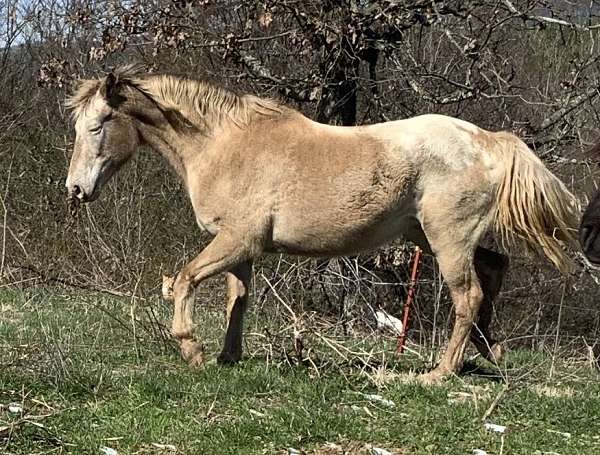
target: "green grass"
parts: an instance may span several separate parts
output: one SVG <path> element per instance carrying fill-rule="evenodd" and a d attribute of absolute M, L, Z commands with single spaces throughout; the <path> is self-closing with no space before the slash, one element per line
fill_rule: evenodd
<path fill-rule="evenodd" d="M 366 453 L 366 443 L 400 453 L 464 454 L 480 448 L 491 454 L 587 454 L 600 453 L 600 384 L 596 373 L 583 363 L 555 361 L 553 375 L 550 379 L 551 359 L 543 354 L 513 351 L 500 369 L 510 385 L 487 420 L 509 427 L 504 436 L 484 429 L 482 418 L 506 383 L 498 378 L 466 374 L 435 388 L 403 381 L 400 376 L 421 363 L 410 356 L 386 364 L 387 380 L 380 380 L 382 374 L 322 355 L 320 368 L 292 366 L 278 353 L 267 357 L 251 346 L 241 366 L 221 368 L 211 361 L 200 370 L 191 370 L 180 360 L 172 345 L 139 321 L 133 336 L 129 302 L 92 296 L 62 296 L 44 291 L 0 293 L 0 406 L 0 454 L 62 453 L 100 453 L 100 447 L 110 447 L 121 453 L 170 453 L 159 444 L 175 446 L 179 453 L 218 454 L 257 454 L 286 453 L 289 446 L 310 453 L 343 453 L 321 451 L 329 441 L 356 453 Z M 222 334 L 221 317 L 213 311 L 204 314 L 202 323 L 213 358 Z M 393 408 L 367 399 L 364 394 L 378 394 L 395 403 Z M 160 320 L 166 321 L 167 309 L 155 301 Z M 9 412 L 7 404 L 22 404 L 23 414 Z M 475 361 L 475 367 L 490 367 Z"/>

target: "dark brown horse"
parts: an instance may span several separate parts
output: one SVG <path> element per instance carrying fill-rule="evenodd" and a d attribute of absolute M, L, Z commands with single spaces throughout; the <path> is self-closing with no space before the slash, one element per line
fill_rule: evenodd
<path fill-rule="evenodd" d="M 579 233 L 579 239 L 584 253 L 588 260 L 594 264 L 600 265 L 600 189 L 594 196 L 587 207 L 582 217 Z"/>
<path fill-rule="evenodd" d="M 598 190 L 589 203 L 585 210 L 581 220 L 579 232 L 579 240 L 583 251 L 587 259 L 594 264 L 600 265 L 600 190 Z M 599 141 L 587 152 L 588 156 L 597 156 L 600 152 L 600 141 Z"/>

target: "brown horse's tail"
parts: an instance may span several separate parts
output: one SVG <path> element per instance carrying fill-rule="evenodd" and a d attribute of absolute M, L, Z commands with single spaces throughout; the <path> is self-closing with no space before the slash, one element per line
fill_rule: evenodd
<path fill-rule="evenodd" d="M 565 250 L 565 246 L 577 247 L 576 237 L 580 213 L 580 206 L 577 199 L 555 175 L 550 172 L 536 155 L 517 137 L 508 133 L 496 133 L 498 158 L 504 163 L 504 173 L 498 188 L 494 221 L 494 226 L 500 234 L 504 246 L 511 242 L 515 236 L 523 240 L 530 249 L 537 251 L 541 249 L 561 272 L 568 273 L 574 265 Z"/>

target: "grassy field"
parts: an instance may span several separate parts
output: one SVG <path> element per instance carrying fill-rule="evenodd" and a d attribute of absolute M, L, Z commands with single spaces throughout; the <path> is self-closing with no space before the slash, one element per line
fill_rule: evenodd
<path fill-rule="evenodd" d="M 248 354 L 241 366 L 221 368 L 211 361 L 202 369 L 192 370 L 182 363 L 169 340 L 163 340 L 145 311 L 132 307 L 129 300 L 92 296 L 71 296 L 41 291 L 4 291 L 0 296 L 0 454 L 63 453 L 123 454 L 136 453 L 258 454 L 308 453 L 312 454 L 373 453 L 375 447 L 394 453 L 469 454 L 478 449 L 491 454 L 600 454 L 600 385 L 597 374 L 584 362 L 560 361 L 538 353 L 512 352 L 497 371 L 477 359 L 468 364 L 472 370 L 437 387 L 425 387 L 405 380 L 411 371 L 425 365 L 415 356 L 407 355 L 398 360 L 381 352 L 391 349 L 390 340 L 368 340 L 377 345 L 378 354 L 364 363 L 332 357 L 312 366 L 292 365 L 278 349 L 258 349 L 259 334 L 249 336 Z M 213 358 L 222 334 L 222 314 L 199 309 L 208 349 Z M 486 429 L 484 421 L 507 426 L 505 434 Z M 156 300 L 158 319 L 165 322 L 169 310 Z M 363 340 L 340 340 L 350 348 Z M 262 326 L 251 321 L 250 328 Z"/>

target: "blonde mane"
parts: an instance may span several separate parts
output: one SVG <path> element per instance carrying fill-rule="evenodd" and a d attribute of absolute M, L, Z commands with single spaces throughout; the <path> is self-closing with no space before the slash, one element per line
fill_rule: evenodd
<path fill-rule="evenodd" d="M 261 98 L 251 95 L 238 95 L 229 90 L 206 81 L 165 74 L 148 74 L 143 72 L 138 65 L 128 65 L 117 68 L 113 72 L 117 80 L 125 85 L 136 88 L 145 94 L 155 102 L 164 110 L 172 110 L 181 112 L 193 117 L 186 119 L 192 122 L 204 126 L 213 126 L 219 124 L 224 120 L 229 120 L 240 127 L 248 125 L 256 115 L 267 116 L 280 115 L 285 108 L 274 100 Z M 67 108 L 71 109 L 75 119 L 84 113 L 92 98 L 96 94 L 104 79 L 94 79 L 92 80 L 81 80 L 74 92 L 66 101 Z"/>

